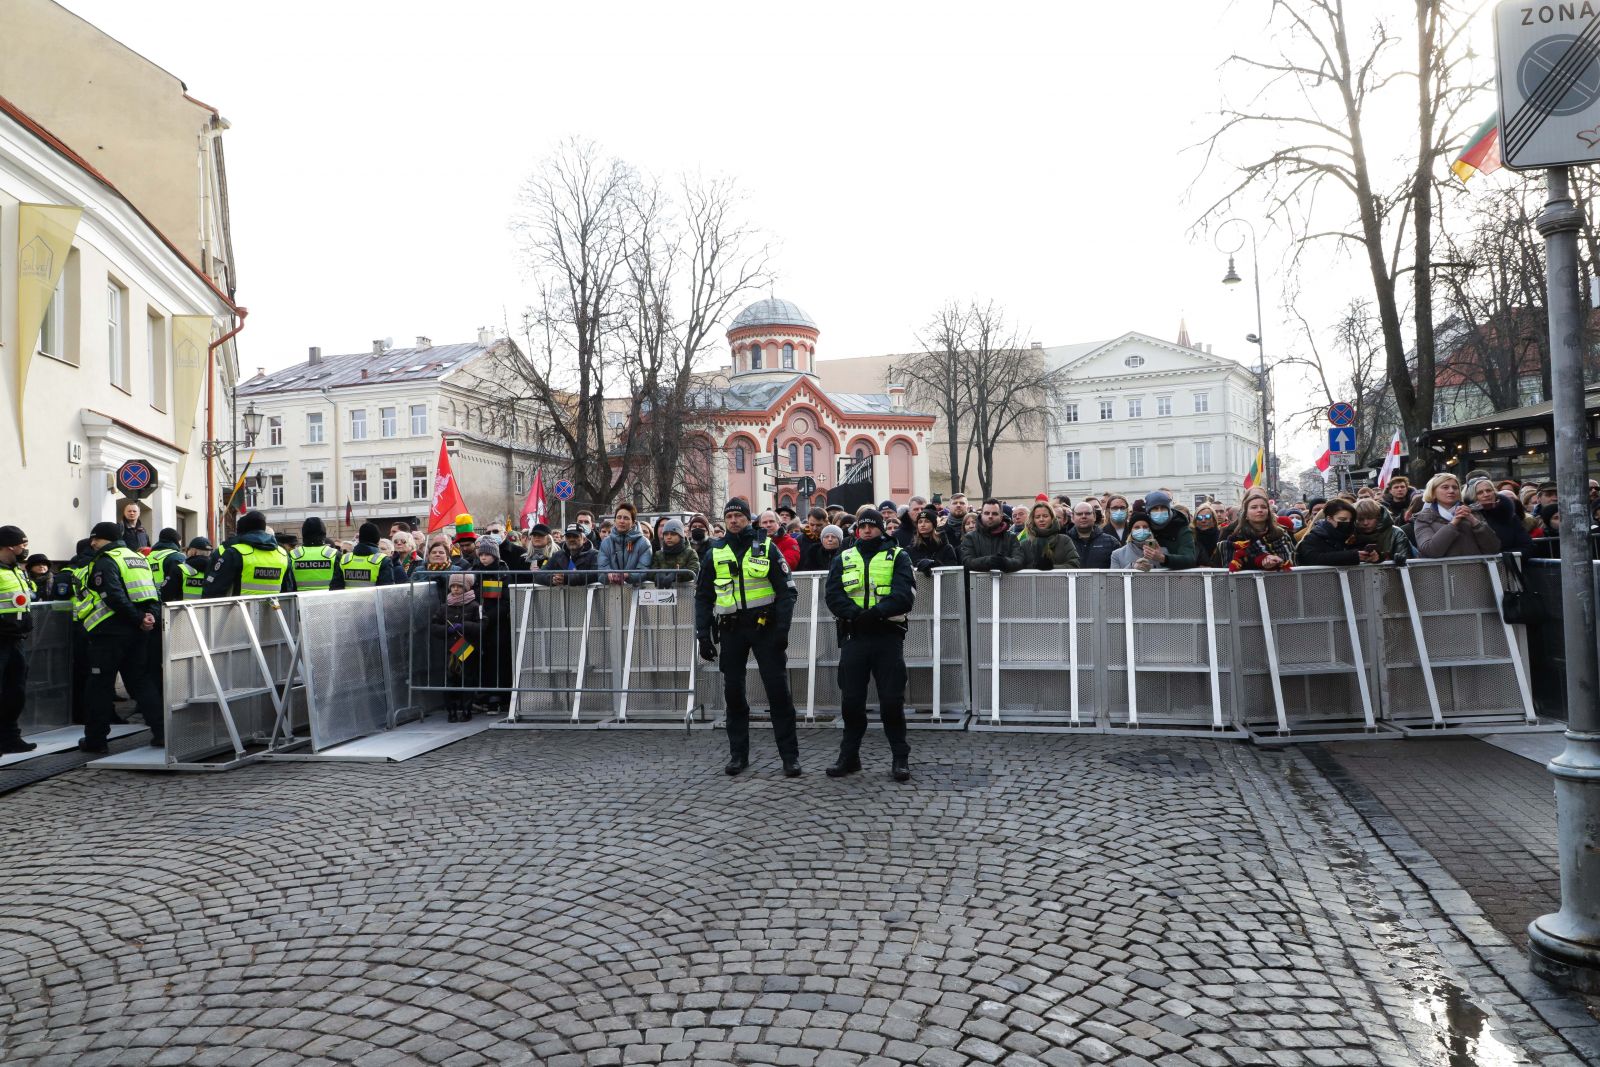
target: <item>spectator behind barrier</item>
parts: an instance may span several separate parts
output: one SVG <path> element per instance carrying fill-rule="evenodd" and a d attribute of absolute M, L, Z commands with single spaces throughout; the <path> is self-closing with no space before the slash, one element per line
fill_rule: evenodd
<path fill-rule="evenodd" d="M 616 507 L 612 531 L 601 542 L 598 554 L 598 569 L 609 572 L 605 580 L 613 584 L 643 585 L 652 556 L 651 544 L 638 527 L 634 506 L 625 502 Z"/>
<path fill-rule="evenodd" d="M 1441 473 L 1431 478 L 1423 493 L 1424 505 L 1414 518 L 1415 540 L 1421 557 L 1436 558 L 1497 554 L 1500 550 L 1499 539 L 1491 528 L 1462 501 L 1459 481 L 1453 474 Z"/>
<path fill-rule="evenodd" d="M 1397 474 L 1390 481 L 1383 491 L 1382 502 L 1396 523 L 1402 522 L 1410 509 L 1413 498 L 1417 495 L 1412 489 L 1406 476 Z"/>
<path fill-rule="evenodd" d="M 937 518 L 932 508 L 925 508 L 918 514 L 915 524 L 915 536 L 905 550 L 913 566 L 920 574 L 930 574 L 935 567 L 954 566 L 958 561 L 954 547 L 946 541 L 937 526 Z"/>
<path fill-rule="evenodd" d="M 1318 566 L 1351 566 L 1359 564 L 1380 562 L 1378 551 L 1372 544 L 1359 545 L 1356 532 L 1357 507 L 1342 499 L 1334 499 L 1325 505 L 1320 519 L 1309 529 L 1297 548 L 1297 561 L 1303 565 Z M 1373 508 L 1382 512 L 1382 506 L 1372 501 Z"/>
<path fill-rule="evenodd" d="M 1187 517 L 1173 508 L 1170 493 L 1158 489 L 1147 493 L 1143 502 L 1144 510 L 1150 517 L 1155 544 L 1146 546 L 1145 557 L 1154 564 L 1158 563 L 1171 570 L 1190 569 L 1198 564 L 1195 536 Z"/>
<path fill-rule="evenodd" d="M 758 524 L 778 551 L 792 572 L 798 568 L 800 557 L 800 546 L 793 536 L 788 533 L 774 510 L 768 509 L 760 513 Z"/>
<path fill-rule="evenodd" d="M 1072 509 L 1073 524 L 1066 534 L 1072 541 L 1079 560 L 1078 566 L 1087 569 L 1106 569 L 1110 567 L 1113 554 L 1121 547 L 1117 539 L 1100 528 L 1096 521 L 1096 503 L 1084 499 Z"/>
<path fill-rule="evenodd" d="M 556 551 L 548 568 L 534 577 L 536 583 L 556 586 L 598 584 L 601 578 L 596 572 L 599 568 L 598 554 L 591 546 L 582 527 L 574 522 L 566 527 L 563 546 Z"/>
<path fill-rule="evenodd" d="M 959 553 L 963 566 L 972 571 L 990 571 L 1015 572 L 1022 567 L 1020 546 L 998 499 L 990 498 L 983 502 L 978 518 L 978 527 L 963 537 Z"/>
<path fill-rule="evenodd" d="M 1287 570 L 1292 567 L 1296 545 L 1289 530 L 1272 516 L 1270 502 L 1264 490 L 1253 488 L 1246 492 L 1243 502 L 1243 515 L 1219 538 L 1218 562 L 1232 572 L 1253 570 L 1272 571 Z"/>
<path fill-rule="evenodd" d="M 433 581 L 443 590 L 444 575 L 454 570 L 449 537 L 441 534 L 430 538 L 424 562 L 412 570 L 410 577 L 412 581 Z"/>
<path fill-rule="evenodd" d="M 1053 505 L 1047 501 L 1038 501 L 1029 509 L 1027 526 L 1028 538 L 1019 545 L 1023 568 L 1045 571 L 1061 568 L 1078 568 L 1079 558 L 1074 541 L 1062 531 Z"/>
<path fill-rule="evenodd" d="M 1413 554 L 1413 547 L 1404 529 L 1395 522 L 1389 509 L 1375 496 L 1358 501 L 1355 507 L 1355 543 L 1358 547 L 1370 545 L 1375 549 L 1378 563 L 1405 563 Z"/>
<path fill-rule="evenodd" d="M 684 524 L 676 518 L 667 518 L 660 523 L 660 536 L 663 546 L 655 552 L 652 565 L 659 570 L 652 576 L 656 585 L 665 586 L 695 581 L 701 561 L 698 552 L 684 540 Z"/>
<path fill-rule="evenodd" d="M 1198 565 L 1205 566 L 1213 565 L 1221 532 L 1215 503 L 1209 500 L 1196 507 L 1192 523 L 1195 539 Z"/>
<path fill-rule="evenodd" d="M 1111 559 L 1111 569 L 1145 571 L 1168 569 L 1162 559 L 1147 553 L 1147 549 L 1157 548 L 1153 524 L 1148 513 L 1140 511 L 1131 517 L 1127 531 L 1128 540 L 1113 553 Z"/>
<path fill-rule="evenodd" d="M 1490 480 L 1481 479 L 1471 483 L 1471 508 L 1495 535 L 1502 551 L 1510 551 L 1525 555 L 1533 549 L 1532 539 L 1517 512 L 1518 505 L 1513 494 L 1497 492 Z"/>

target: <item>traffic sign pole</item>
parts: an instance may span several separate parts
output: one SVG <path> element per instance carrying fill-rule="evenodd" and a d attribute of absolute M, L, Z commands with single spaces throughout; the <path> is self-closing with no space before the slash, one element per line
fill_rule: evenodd
<path fill-rule="evenodd" d="M 1581 339 L 1585 315 L 1579 299 L 1577 236 L 1585 220 L 1571 198 L 1568 169 L 1555 166 L 1548 171 L 1548 202 L 1536 223 L 1547 244 L 1547 302 L 1552 371 L 1556 480 L 1562 520 L 1560 541 L 1567 722 L 1565 749 L 1547 765 L 1555 779 L 1558 811 L 1558 846 L 1562 891 L 1560 911 L 1535 918 L 1529 925 L 1530 970 L 1551 982 L 1588 992 L 1600 992 L 1600 751 L 1594 593 L 1589 536 L 1585 391 Z"/>

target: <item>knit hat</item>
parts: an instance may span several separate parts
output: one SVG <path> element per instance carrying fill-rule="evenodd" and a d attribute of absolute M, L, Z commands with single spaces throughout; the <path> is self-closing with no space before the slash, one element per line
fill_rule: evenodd
<path fill-rule="evenodd" d="M 1538 517 L 1540 524 L 1548 529 L 1552 521 L 1560 512 L 1560 504 L 1552 503 L 1543 505 L 1538 508 L 1536 513 Z"/>
<path fill-rule="evenodd" d="M 482 537 L 475 542 L 474 551 L 477 555 L 490 555 L 496 560 L 500 560 L 500 552 L 498 544 L 492 538 Z"/>
<path fill-rule="evenodd" d="M 1049 502 L 1049 498 L 1047 493 L 1041 492 L 1035 496 L 1035 502 Z"/>
<path fill-rule="evenodd" d="M 267 526 L 267 520 L 264 512 L 252 510 L 240 516 L 236 525 L 236 532 L 240 534 L 264 532 Z"/>
<path fill-rule="evenodd" d="M 465 542 L 475 542 L 477 538 L 474 529 L 474 519 L 470 514 L 462 513 L 456 516 L 454 522 L 455 533 L 453 539 L 458 544 Z"/>
<path fill-rule="evenodd" d="M 1158 507 L 1164 507 L 1170 510 L 1172 503 L 1171 495 L 1158 489 L 1147 493 L 1144 499 L 1144 503 L 1147 510 L 1153 510 Z"/>
<path fill-rule="evenodd" d="M 530 535 L 551 536 L 551 530 L 547 523 L 535 523 L 528 531 Z"/>
<path fill-rule="evenodd" d="M 95 524 L 91 531 L 90 540 L 100 540 L 116 542 L 122 540 L 122 528 L 120 523 L 107 521 Z M 0 542 L 7 538 L 6 530 L 16 530 L 15 526 L 6 528 L 0 528 Z M 18 543 L 13 540 L 12 544 Z"/>
<path fill-rule="evenodd" d="M 323 520 L 319 517 L 312 516 L 305 519 L 301 529 L 301 535 L 306 545 L 319 545 L 324 543 L 326 538 L 326 528 Z M 192 543 L 190 547 L 195 547 Z"/>
<path fill-rule="evenodd" d="M 357 538 L 358 542 L 375 546 L 379 541 L 381 534 L 377 524 L 370 522 L 364 522 L 358 529 Z"/>
<path fill-rule="evenodd" d="M 881 532 L 884 528 L 884 523 L 881 515 L 871 511 L 867 511 L 857 518 L 854 526 L 859 527 L 868 525 L 876 527 Z"/>
<path fill-rule="evenodd" d="M 667 518 L 661 522 L 658 532 L 658 534 L 663 535 L 670 533 L 675 533 L 682 537 L 685 531 L 683 523 L 678 518 Z"/>
<path fill-rule="evenodd" d="M 844 538 L 844 532 L 838 525 L 830 524 L 825 526 L 821 532 L 820 537 L 825 538 L 831 535 L 837 538 L 842 542 Z"/>
<path fill-rule="evenodd" d="M 0 526 L 0 547 L 14 547 L 28 541 L 27 535 L 19 527 L 12 525 Z M 108 538 L 114 540 L 120 538 L 120 531 Z M 105 525 L 116 525 L 114 524 L 101 524 Z"/>
<path fill-rule="evenodd" d="M 205 537 L 197 536 L 190 541 L 187 546 L 188 549 L 211 552 L 213 546 L 209 540 Z"/>
<path fill-rule="evenodd" d="M 886 509 L 893 510 L 896 508 L 895 502 L 891 500 L 885 500 L 880 502 L 877 510 L 881 512 L 881 511 Z"/>
<path fill-rule="evenodd" d="M 723 510 L 723 516 L 733 513 L 742 513 L 746 519 L 751 518 L 751 512 L 749 506 L 746 501 L 738 497 L 734 497 L 729 499 Z"/>
<path fill-rule="evenodd" d="M 49 557 L 42 553 L 34 553 L 27 558 L 25 565 L 28 569 L 37 566 L 49 566 L 50 562 Z"/>

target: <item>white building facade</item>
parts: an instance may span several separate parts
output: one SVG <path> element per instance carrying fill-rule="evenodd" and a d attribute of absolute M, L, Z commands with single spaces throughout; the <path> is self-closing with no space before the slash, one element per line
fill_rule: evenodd
<path fill-rule="evenodd" d="M 437 345 L 422 337 L 414 348 L 392 349 L 377 342 L 369 353 L 327 356 L 312 348 L 307 361 L 240 384 L 237 404 L 264 416 L 247 484 L 247 507 L 264 512 L 275 531 L 294 533 L 308 516 L 322 518 L 332 538 L 351 539 L 362 522 L 374 521 L 386 535 L 391 522 L 404 520 L 420 528 L 428 520 L 441 438 L 445 441 L 460 490 L 480 529 L 493 521 L 515 520 L 536 469 L 542 468 L 547 489 L 556 477 L 552 435 L 529 402 L 518 402 L 500 361 L 515 354 L 511 343 L 482 333 L 476 343 Z"/>
<path fill-rule="evenodd" d="M 1236 500 L 1260 445 L 1259 400 L 1254 372 L 1233 360 L 1131 331 L 1111 341 L 1045 348 L 1047 365 L 1063 393 L 1049 426 L 1047 474 L 1049 492 L 1074 498 L 1109 491 L 1132 495 L 1160 487 L 1172 490 L 1176 501 L 1190 507 L 1208 498 L 1226 502 Z"/>

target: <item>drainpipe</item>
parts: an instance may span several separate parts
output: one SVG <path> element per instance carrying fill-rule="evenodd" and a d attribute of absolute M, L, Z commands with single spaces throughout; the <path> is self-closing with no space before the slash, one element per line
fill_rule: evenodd
<path fill-rule="evenodd" d="M 237 325 L 208 346 L 206 393 L 207 421 L 206 440 L 215 440 L 214 400 L 215 394 L 215 354 L 217 349 L 242 331 L 249 310 L 244 307 L 236 307 Z M 216 521 L 217 513 L 214 477 L 214 463 L 208 459 L 206 466 L 207 530 L 209 539 L 216 545 Z"/>

